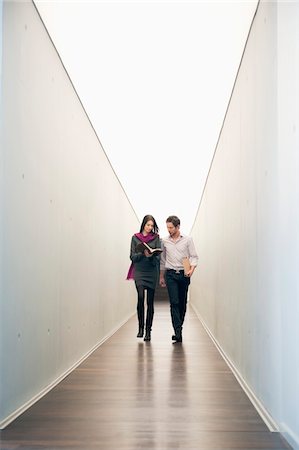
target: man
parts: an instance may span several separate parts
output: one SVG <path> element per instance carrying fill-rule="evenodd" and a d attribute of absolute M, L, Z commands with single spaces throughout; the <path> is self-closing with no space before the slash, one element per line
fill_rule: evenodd
<path fill-rule="evenodd" d="M 172 337 L 174 343 L 182 342 L 182 328 L 185 316 L 187 305 L 187 300 L 188 290 L 190 283 L 190 279 L 198 262 L 198 258 L 192 238 L 188 236 L 181 235 L 180 230 L 180 219 L 176 216 L 171 216 L 167 218 L 166 223 L 169 236 L 162 240 L 163 253 L 161 254 L 160 271 L 160 285 L 163 287 L 167 286 L 169 297 L 172 322 L 175 334 Z M 190 268 L 184 273 L 183 258 L 188 257 L 190 264 Z"/>

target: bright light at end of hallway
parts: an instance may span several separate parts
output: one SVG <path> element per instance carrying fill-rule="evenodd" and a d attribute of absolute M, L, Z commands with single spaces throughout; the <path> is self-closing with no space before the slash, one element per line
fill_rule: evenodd
<path fill-rule="evenodd" d="M 189 233 L 194 221 L 233 86 L 250 26 L 258 1 L 213 2 L 193 1 L 130 1 L 84 1 L 34 1 L 37 7 L 107 155 L 140 221 L 145 214 L 154 214 L 163 235 L 166 234 L 165 218 L 174 213 L 181 218 L 183 232 Z"/>

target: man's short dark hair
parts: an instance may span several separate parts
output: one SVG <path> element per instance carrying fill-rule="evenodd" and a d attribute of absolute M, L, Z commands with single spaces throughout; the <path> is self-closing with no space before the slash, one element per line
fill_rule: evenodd
<path fill-rule="evenodd" d="M 173 216 L 169 216 L 166 220 L 166 222 L 170 222 L 171 223 L 176 227 L 180 225 L 180 220 L 177 216 L 171 215 Z"/>

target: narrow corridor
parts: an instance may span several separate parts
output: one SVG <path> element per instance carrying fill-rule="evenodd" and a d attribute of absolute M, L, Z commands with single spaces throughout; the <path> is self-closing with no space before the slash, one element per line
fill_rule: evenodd
<path fill-rule="evenodd" d="M 155 315 L 151 343 L 136 338 L 137 326 L 136 317 L 131 318 L 124 326 L 99 348 L 78 368 L 54 389 L 1 433 L 1 450 L 12 449 L 124 450 L 166 450 L 181 449 L 185 450 L 238 449 L 282 449 L 289 448 L 279 433 L 270 433 L 206 333 L 190 306 L 186 318 L 183 344 L 172 344 L 171 337 L 172 333 L 168 301 L 157 301 L 155 305 Z"/>

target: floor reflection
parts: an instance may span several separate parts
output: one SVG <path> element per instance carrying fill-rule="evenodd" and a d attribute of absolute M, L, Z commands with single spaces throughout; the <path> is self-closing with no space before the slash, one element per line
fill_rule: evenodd
<path fill-rule="evenodd" d="M 136 368 L 135 374 L 136 374 L 136 407 L 148 406 L 152 407 L 154 400 L 154 393 L 153 389 L 154 381 L 154 364 L 152 348 L 150 341 L 149 343 L 140 342 L 137 347 Z"/>
<path fill-rule="evenodd" d="M 145 448 L 156 449 L 156 413 L 157 411 L 154 386 L 155 380 L 155 364 L 151 342 L 146 342 L 142 341 L 137 344 L 137 349 L 135 373 L 136 386 L 135 387 L 135 406 L 138 412 L 136 421 L 135 419 L 133 434 L 136 440 L 135 445 L 139 448 Z"/>
<path fill-rule="evenodd" d="M 189 405 L 189 401 L 188 386 L 188 382 L 185 350 L 183 344 L 177 343 L 172 345 L 171 361 L 169 379 L 169 388 L 168 405 L 174 408 L 178 407 L 181 408 Z"/>

